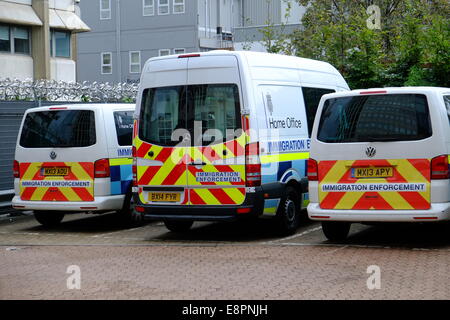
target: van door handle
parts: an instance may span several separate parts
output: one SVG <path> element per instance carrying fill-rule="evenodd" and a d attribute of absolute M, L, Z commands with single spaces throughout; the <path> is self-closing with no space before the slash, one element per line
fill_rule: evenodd
<path fill-rule="evenodd" d="M 190 166 L 204 166 L 207 164 L 204 162 L 198 162 L 200 163 L 194 162 L 189 163 Z"/>

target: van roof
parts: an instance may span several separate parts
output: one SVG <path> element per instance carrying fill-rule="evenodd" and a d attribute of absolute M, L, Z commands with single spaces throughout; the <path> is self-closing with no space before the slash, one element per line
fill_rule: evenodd
<path fill-rule="evenodd" d="M 412 86 L 410 87 L 394 87 L 380 88 L 360 89 L 349 91 L 338 92 L 325 95 L 326 98 L 332 98 L 350 96 L 377 94 L 389 94 L 410 93 L 420 93 L 424 94 L 426 93 L 449 94 L 450 96 L 450 88 L 440 87 L 428 87 L 424 86 L 420 87 L 418 86 L 414 87 Z"/>
<path fill-rule="evenodd" d="M 71 110 L 75 109 L 80 110 L 80 109 L 85 110 L 89 110 L 106 109 L 114 107 L 116 109 L 131 110 L 135 110 L 135 104 L 129 104 L 117 103 L 119 104 L 111 103 L 96 103 L 94 104 L 66 104 L 47 106 L 39 107 L 28 109 L 27 113 L 28 112 L 36 112 L 54 110 Z"/>
<path fill-rule="evenodd" d="M 204 56 L 235 56 L 242 60 L 246 60 L 250 66 L 257 66 L 263 60 L 265 66 L 284 67 L 282 66 L 291 67 L 296 64 L 299 68 L 310 71 L 321 71 L 340 75 L 337 69 L 330 64 L 326 62 L 293 56 L 261 52 L 243 51 L 214 50 L 206 52 L 197 52 L 184 54 L 170 55 L 150 58 L 146 63 L 143 69 L 145 73 L 146 66 L 153 61 L 163 60 L 184 58 Z"/>

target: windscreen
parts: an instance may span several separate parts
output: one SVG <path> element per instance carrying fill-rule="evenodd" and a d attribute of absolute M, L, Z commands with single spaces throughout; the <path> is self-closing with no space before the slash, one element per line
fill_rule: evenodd
<path fill-rule="evenodd" d="M 336 98 L 327 100 L 324 105 L 320 121 L 317 140 L 328 143 L 363 142 L 380 141 L 400 141 L 419 140 L 427 138 L 432 135 L 432 131 L 427 100 L 424 95 L 416 94 L 388 94 L 382 95 L 356 96 Z"/>
<path fill-rule="evenodd" d="M 203 146 L 235 139 L 230 134 L 241 128 L 239 95 L 237 84 L 209 84 L 207 85 L 196 85 L 155 88 L 144 90 L 139 136 L 145 141 L 162 146 L 174 146 L 180 143 L 179 133 L 172 136 L 175 130 L 181 129 L 190 135 L 192 145 Z"/>
<path fill-rule="evenodd" d="M 118 111 L 113 113 L 114 115 L 114 119 L 115 123 L 118 142 L 119 146 L 128 146 L 132 145 L 133 122 L 133 111 Z"/>
<path fill-rule="evenodd" d="M 87 110 L 58 110 L 54 111 L 32 112 L 27 115 L 24 123 L 20 139 L 20 146 L 27 148 L 53 148 L 76 147 L 86 147 L 96 144 L 95 117 L 93 111 Z"/>

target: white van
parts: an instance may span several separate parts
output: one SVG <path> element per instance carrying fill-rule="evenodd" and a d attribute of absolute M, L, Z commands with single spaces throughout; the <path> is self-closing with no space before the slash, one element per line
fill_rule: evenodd
<path fill-rule="evenodd" d="M 309 136 L 317 106 L 323 94 L 349 89 L 345 81 L 336 69 L 327 63 L 295 57 L 253 52 L 212 51 L 207 53 L 198 53 L 151 58 L 144 66 L 137 99 L 135 136 L 133 145 L 136 158 L 135 173 L 136 210 L 142 213 L 146 219 L 162 220 L 171 231 L 183 231 L 189 229 L 195 220 L 226 221 L 265 214 L 277 219 L 280 229 L 286 233 L 294 232 L 298 224 L 300 209 L 306 207 L 307 200 L 306 160 L 309 156 Z"/>
<path fill-rule="evenodd" d="M 71 104 L 28 109 L 24 115 L 17 142 L 14 164 L 14 178 L 15 195 L 12 201 L 12 208 L 20 210 L 33 210 L 35 218 L 43 225 L 52 226 L 61 222 L 65 213 L 78 212 L 86 212 L 99 213 L 118 209 L 125 217 L 132 215 L 130 208 L 131 196 L 132 168 L 131 147 L 132 139 L 134 104 Z"/>
<path fill-rule="evenodd" d="M 351 222 L 434 222 L 450 219 L 450 183 L 449 166 L 450 144 L 450 88 L 415 87 L 360 90 L 327 95 L 322 98 L 312 133 L 311 148 L 311 158 L 308 164 L 310 203 L 308 207 L 309 219 L 321 221 L 325 235 L 329 240 L 341 240 L 347 237 Z"/>

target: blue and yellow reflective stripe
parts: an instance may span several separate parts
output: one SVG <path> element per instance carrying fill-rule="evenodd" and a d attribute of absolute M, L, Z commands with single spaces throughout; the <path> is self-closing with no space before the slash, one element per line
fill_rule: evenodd
<path fill-rule="evenodd" d="M 133 160 L 133 158 L 116 158 L 114 159 L 110 159 L 110 166 L 130 165 L 132 164 Z"/>

